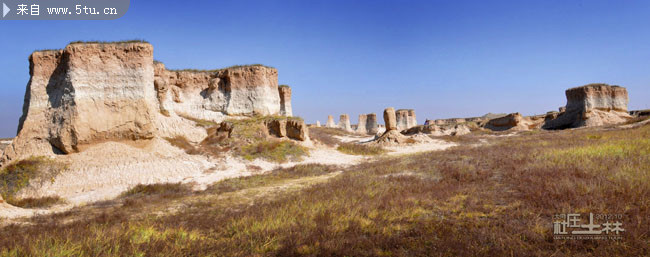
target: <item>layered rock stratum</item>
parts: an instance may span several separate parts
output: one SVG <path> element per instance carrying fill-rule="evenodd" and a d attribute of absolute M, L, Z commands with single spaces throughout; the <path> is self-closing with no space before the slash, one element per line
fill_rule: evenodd
<path fill-rule="evenodd" d="M 219 122 L 228 116 L 275 115 L 291 116 L 290 88 L 278 88 L 277 69 L 260 65 L 238 66 L 218 70 L 206 71 L 185 70 L 181 71 L 167 70 L 163 63 L 153 61 L 154 47 L 148 43 L 140 42 L 121 43 L 72 43 L 60 50 L 35 51 L 29 58 L 31 77 L 27 86 L 22 115 L 19 122 L 17 136 L 5 150 L 1 159 L 2 163 L 31 156 L 64 154 L 78 152 L 94 144 L 108 141 L 135 140 L 182 135 L 196 143 L 206 136 L 205 129 L 195 127 L 189 119 L 199 119 Z"/>
<path fill-rule="evenodd" d="M 542 127 L 546 129 L 558 129 L 594 126 L 598 126 L 625 122 L 631 118 L 627 109 L 628 101 L 628 91 L 623 87 L 614 85 L 602 84 L 588 84 L 588 85 L 572 88 L 565 91 L 567 102 L 565 109 L 560 108 L 561 113 L 554 119 L 547 121 Z"/>
<path fill-rule="evenodd" d="M 350 119 L 348 114 L 341 114 L 339 120 L 338 126 L 339 128 L 349 132 L 352 132 L 353 130 L 351 126 Z"/>

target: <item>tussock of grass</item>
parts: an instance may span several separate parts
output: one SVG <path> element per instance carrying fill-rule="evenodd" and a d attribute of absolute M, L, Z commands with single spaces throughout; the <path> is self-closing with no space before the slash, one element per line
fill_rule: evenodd
<path fill-rule="evenodd" d="M 172 138 L 167 137 L 163 139 L 167 141 L 172 144 L 172 145 L 182 149 L 187 153 L 192 155 L 196 155 L 204 153 L 197 148 L 185 137 L 183 136 L 176 136 Z"/>
<path fill-rule="evenodd" d="M 251 176 L 228 179 L 218 182 L 208 187 L 206 191 L 212 193 L 220 193 L 231 192 L 249 188 L 264 186 L 286 179 L 292 179 L 311 176 L 318 176 L 327 174 L 338 171 L 339 167 L 330 165 L 312 164 L 302 164 L 284 169 L 277 169 L 264 174 Z"/>
<path fill-rule="evenodd" d="M 310 139 L 315 140 L 331 147 L 335 146 L 342 141 L 333 136 L 341 136 L 352 135 L 352 134 L 343 130 L 335 128 L 317 127 L 311 127 L 310 130 Z"/>
<path fill-rule="evenodd" d="M 285 140 L 268 139 L 270 140 L 261 141 L 253 144 L 246 145 L 242 147 L 240 153 L 245 159 L 250 160 L 261 158 L 271 161 L 277 162 L 298 161 L 302 160 L 302 157 L 308 155 L 308 149 L 293 142 Z"/>
<path fill-rule="evenodd" d="M 71 44 L 117 44 L 136 43 L 148 43 L 150 42 L 140 39 L 133 39 L 135 40 L 131 40 L 111 41 L 75 41 L 68 43 Z"/>
<path fill-rule="evenodd" d="M 8 201 L 12 201 L 15 194 L 32 183 L 37 183 L 52 182 L 57 175 L 66 168 L 66 165 L 57 162 L 45 157 L 32 157 L 30 158 L 11 163 L 7 165 L 0 170 L 0 194 Z"/>
<path fill-rule="evenodd" d="M 379 146 L 366 144 L 348 143 L 341 143 L 337 148 L 337 150 L 343 153 L 354 155 L 378 155 L 387 152 L 386 150 Z"/>
<path fill-rule="evenodd" d="M 26 208 L 47 208 L 58 204 L 62 204 L 66 202 L 65 200 L 57 196 L 49 196 L 47 197 L 33 198 L 13 199 L 6 201 L 10 204 L 17 207 Z"/>
<path fill-rule="evenodd" d="M 169 71 L 182 72 L 188 72 L 203 73 L 205 72 L 210 73 L 214 73 L 230 69 L 237 69 L 253 67 L 258 67 L 275 68 L 273 67 L 260 64 L 250 64 L 248 65 L 235 65 L 223 68 L 215 69 L 168 69 Z"/>
<path fill-rule="evenodd" d="M 147 185 L 139 184 L 132 188 L 122 193 L 120 197 L 148 196 L 152 195 L 173 196 L 183 195 L 193 192 L 190 186 L 186 184 L 178 183 L 160 183 L 158 184 L 153 184 Z"/>
<path fill-rule="evenodd" d="M 182 115 L 178 115 L 181 117 L 188 120 L 195 122 L 196 125 L 202 127 L 207 128 L 218 125 L 218 123 L 212 121 L 194 118 L 189 116 Z"/>

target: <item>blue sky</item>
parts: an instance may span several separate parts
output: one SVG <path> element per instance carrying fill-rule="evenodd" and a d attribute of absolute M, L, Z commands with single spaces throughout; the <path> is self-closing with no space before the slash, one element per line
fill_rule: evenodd
<path fill-rule="evenodd" d="M 28 55 L 36 49 L 61 48 L 73 40 L 104 40 L 145 39 L 155 46 L 155 57 L 171 68 L 212 69 L 238 64 L 261 63 L 278 68 L 280 83 L 292 85 L 294 114 L 304 117 L 309 122 L 326 121 L 327 115 L 349 114 L 354 122 L 359 113 L 382 112 L 386 106 L 416 109 L 419 124 L 426 119 L 477 116 L 490 112 L 497 113 L 520 112 L 526 115 L 544 113 L 565 105 L 564 89 L 593 82 L 601 82 L 626 86 L 630 95 L 630 109 L 650 109 L 650 1 L 329 1 L 150 1 L 132 0 L 130 9 L 124 17 L 113 21 L 0 21 L 0 110 L 0 137 L 14 137 L 22 109 L 25 87 L 29 79 Z"/>

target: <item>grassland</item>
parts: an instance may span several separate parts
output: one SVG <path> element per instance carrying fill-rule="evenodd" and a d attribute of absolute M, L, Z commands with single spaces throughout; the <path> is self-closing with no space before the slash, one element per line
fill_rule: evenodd
<path fill-rule="evenodd" d="M 385 157 L 345 168 L 319 165 L 305 165 L 250 177 L 221 181 L 204 191 L 189 193 L 183 190 L 141 190 L 126 197 L 138 204 L 125 204 L 126 199 L 117 199 L 109 204 L 79 208 L 65 213 L 26 220 L 30 225 L 9 225 L 0 230 L 0 256 L 276 256 L 316 255 L 325 256 L 552 256 L 647 256 L 649 251 L 650 209 L 650 124 L 639 128 L 610 130 L 587 129 L 532 133 L 506 137 L 482 136 L 488 142 L 478 147 L 459 139 L 460 146 L 443 151 L 396 157 Z M 621 221 L 625 230 L 621 240 L 555 240 L 552 233 L 552 217 L 557 213 L 590 213 L 623 214 Z M 165 192 L 169 195 L 153 201 L 139 200 L 156 195 Z"/>
<path fill-rule="evenodd" d="M 194 121 L 196 125 L 205 128 L 208 133 L 208 137 L 198 144 L 194 144 L 184 136 L 177 136 L 165 139 L 173 145 L 185 151 L 186 153 L 196 155 L 205 155 L 218 157 L 229 151 L 236 155 L 248 160 L 260 158 L 275 162 L 281 163 L 289 161 L 297 161 L 308 155 L 308 149 L 292 141 L 270 138 L 268 134 L 268 128 L 264 125 L 265 121 L 281 119 L 288 119 L 299 120 L 302 118 L 296 117 L 266 116 L 257 116 L 244 119 L 236 119 L 226 120 L 234 127 L 229 138 L 223 138 L 217 135 L 216 131 L 220 125 L 211 121 L 196 119 L 185 117 L 184 118 Z"/>

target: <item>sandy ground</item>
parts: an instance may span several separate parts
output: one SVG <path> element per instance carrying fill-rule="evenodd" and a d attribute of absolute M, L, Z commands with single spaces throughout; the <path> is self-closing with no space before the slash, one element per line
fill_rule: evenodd
<path fill-rule="evenodd" d="M 373 159 L 370 157 L 343 154 L 334 148 L 305 141 L 303 145 L 310 148 L 310 153 L 300 161 L 290 162 L 279 164 L 257 159 L 250 162 L 238 157 L 228 156 L 221 158 L 211 158 L 199 155 L 190 155 L 179 149 L 162 139 L 154 139 L 148 142 L 137 145 L 117 142 L 107 142 L 93 146 L 80 153 L 58 156 L 55 161 L 67 164 L 67 168 L 53 180 L 30 185 L 19 193 L 18 197 L 33 197 L 58 196 L 66 200 L 66 204 L 58 205 L 48 209 L 34 210 L 14 207 L 5 203 L 0 206 L 0 217 L 9 218 L 18 218 L 64 211 L 74 207 L 97 201 L 113 199 L 130 188 L 139 184 L 172 183 L 188 183 L 193 185 L 195 190 L 204 190 L 208 186 L 223 179 L 264 173 L 277 168 L 285 168 L 300 164 L 352 165 Z M 426 151 L 443 150 L 456 144 L 424 137 L 417 140 L 422 143 L 396 147 L 386 147 L 391 151 L 388 155 L 399 155 Z M 341 141 L 361 143 L 370 141 L 375 137 L 369 136 L 337 136 Z"/>

